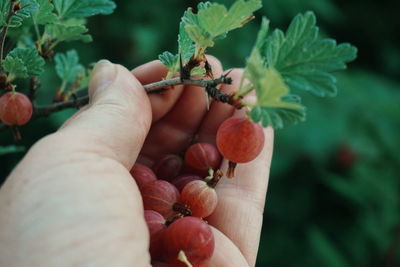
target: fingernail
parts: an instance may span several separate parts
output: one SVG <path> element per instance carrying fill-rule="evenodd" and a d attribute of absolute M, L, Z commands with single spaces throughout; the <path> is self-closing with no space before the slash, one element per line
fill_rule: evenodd
<path fill-rule="evenodd" d="M 107 87 L 115 80 L 117 72 L 116 69 L 115 65 L 110 62 L 111 61 L 105 60 L 104 59 L 97 62 L 93 70 L 90 84 L 89 93 L 92 96 L 94 92 Z"/>

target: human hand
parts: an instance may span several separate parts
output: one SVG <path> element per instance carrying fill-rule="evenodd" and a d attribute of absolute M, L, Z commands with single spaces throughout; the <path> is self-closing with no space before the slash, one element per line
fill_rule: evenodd
<path fill-rule="evenodd" d="M 199 141 L 214 142 L 216 129 L 220 123 L 235 112 L 229 105 L 218 103 L 212 103 L 210 110 L 206 110 L 204 90 L 190 86 L 179 86 L 161 95 L 151 95 L 147 97 L 140 83 L 123 67 L 103 62 L 96 66 L 89 90 L 90 103 L 67 121 L 60 130 L 38 142 L 29 152 L 13 172 L 0 190 L 0 266 L 83 266 L 88 265 L 103 266 L 149 266 L 150 259 L 148 252 L 149 238 L 143 215 L 142 201 L 137 186 L 128 172 L 140 154 L 139 161 L 151 166 L 161 154 L 180 152 L 187 146 L 194 135 L 198 135 Z M 216 187 L 219 199 L 218 207 L 212 216 L 206 219 L 213 226 L 216 248 L 208 266 L 254 266 L 258 247 L 272 147 L 272 129 L 266 129 L 266 145 L 260 156 L 250 163 L 238 165 L 235 179 L 223 179 Z M 143 85 L 165 77 L 166 70 L 157 60 L 136 68 L 132 72 Z M 234 70 L 230 75 L 236 82 L 231 86 L 222 86 L 223 91 L 232 91 L 240 79 L 241 70 Z M 223 68 L 217 60 L 210 58 L 215 77 L 220 77 Z M 153 113 L 153 124 L 149 133 L 152 117 Z M 222 168 L 227 169 L 224 161 Z"/>

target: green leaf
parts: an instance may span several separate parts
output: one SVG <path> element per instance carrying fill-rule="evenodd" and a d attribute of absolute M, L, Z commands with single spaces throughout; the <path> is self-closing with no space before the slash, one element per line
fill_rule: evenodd
<path fill-rule="evenodd" d="M 77 52 L 74 50 L 70 50 L 65 54 L 61 53 L 57 53 L 54 58 L 55 62 L 55 67 L 57 74 L 63 81 L 64 82 L 74 82 L 79 74 L 80 74 L 84 71 L 84 67 L 80 64 L 79 63 L 79 58 Z"/>
<path fill-rule="evenodd" d="M 214 46 L 214 40 L 224 38 L 227 32 L 236 28 L 240 27 L 250 18 L 252 18 L 252 13 L 261 7 L 261 0 L 248 0 L 250 1 L 239 0 L 233 4 L 229 11 L 223 5 L 206 2 L 198 4 L 198 13 L 194 14 L 191 8 L 185 11 L 180 24 L 178 40 L 179 50 L 178 55 L 174 55 L 168 52 L 163 53 L 159 57 L 163 64 L 167 66 L 169 70 L 167 77 L 169 77 L 179 69 L 179 57 L 182 57 L 183 64 L 187 63 L 193 55 L 196 57 L 203 57 L 206 48 Z M 202 76 L 204 71 L 202 68 L 198 68 L 192 71 L 193 75 Z"/>
<path fill-rule="evenodd" d="M 39 5 L 38 9 L 32 12 L 32 18 L 36 24 L 46 24 L 56 22 L 57 18 L 56 14 L 53 12 L 54 8 L 53 4 L 48 0 L 36 0 L 38 5 Z"/>
<path fill-rule="evenodd" d="M 253 12 L 261 8 L 262 4 L 260 0 L 248 0 L 250 1 L 239 0 L 234 3 L 228 11 L 224 6 L 219 4 L 215 4 L 203 5 L 199 7 L 198 17 L 199 23 L 204 30 L 214 38 L 219 35 L 223 34 L 232 30 L 243 26 L 248 20 L 252 18 Z"/>
<path fill-rule="evenodd" d="M 4 0 L 0 0 L 0 25 L 3 26 L 6 24 L 7 15 L 9 10 L 9 5 L 10 1 Z"/>
<path fill-rule="evenodd" d="M 265 39 L 265 43 L 261 45 L 260 52 L 268 66 L 274 67 L 281 74 L 285 81 L 291 89 L 297 89 L 309 91 L 318 96 L 333 96 L 337 93 L 336 78 L 330 73 L 346 68 L 346 63 L 355 59 L 357 52 L 356 48 L 346 43 L 337 45 L 335 41 L 331 39 L 319 39 L 315 16 L 311 11 L 304 14 L 300 14 L 295 17 L 288 28 L 285 34 L 279 30 L 275 30 L 269 37 Z"/>
<path fill-rule="evenodd" d="M 0 146 L 0 156 L 13 153 L 23 152 L 25 151 L 25 147 L 21 146 L 10 145 L 8 146 Z"/>
<path fill-rule="evenodd" d="M 57 12 L 61 18 L 82 18 L 91 16 L 99 14 L 105 14 L 103 15 L 111 14 L 114 10 L 116 6 L 114 2 L 110 0 L 54 0 L 53 2 Z"/>
<path fill-rule="evenodd" d="M 37 0 L 23 0 L 19 1 L 20 6 L 22 7 L 20 10 L 16 11 L 14 15 L 12 15 L 11 20 L 7 22 L 10 6 L 10 1 L 8 1 L 4 0 L 0 2 L 0 26 L 4 26 L 8 24 L 9 27 L 14 28 L 21 26 L 24 19 L 31 17 L 31 13 L 38 9 L 38 5 L 36 1 Z"/>
<path fill-rule="evenodd" d="M 283 128 L 285 125 L 298 123 L 305 120 L 305 108 L 301 105 L 299 96 L 289 94 L 289 90 L 276 70 L 268 68 L 257 67 L 262 70 L 252 69 L 251 64 L 248 64 L 245 73 L 245 75 L 256 89 L 257 101 L 256 106 L 251 109 L 250 115 L 253 121 L 257 122 L 261 120 L 263 127 L 271 126 L 275 129 Z"/>
<path fill-rule="evenodd" d="M 265 17 L 262 18 L 262 23 L 259 31 L 257 35 L 257 37 L 255 47 L 258 51 L 262 51 L 264 48 L 265 44 L 265 40 L 267 39 L 269 28 L 269 20 Z"/>
<path fill-rule="evenodd" d="M 193 10 L 189 9 L 184 13 L 184 18 L 183 16 L 182 21 L 184 24 L 184 28 L 188 35 L 198 46 L 206 48 L 206 47 L 210 47 L 214 46 L 214 43 L 211 37 L 204 31 L 202 29 L 198 24 L 198 21 L 196 15 L 191 11 Z M 188 24 L 190 20 L 194 24 Z M 194 20 L 193 17 L 197 19 Z M 190 18 L 191 19 L 186 19 L 186 18 Z"/>
<path fill-rule="evenodd" d="M 281 99 L 289 93 L 289 88 L 286 86 L 278 72 L 272 68 L 264 68 L 261 73 L 261 77 L 257 78 L 257 82 L 255 82 L 255 86 L 257 98 L 257 104 L 263 106 L 278 107 L 298 109 L 302 108 L 296 104 L 285 102 Z"/>
<path fill-rule="evenodd" d="M 38 5 L 36 1 L 34 0 L 21 0 L 20 3 L 21 9 L 15 12 L 15 15 L 13 15 L 10 23 L 9 26 L 14 28 L 16 27 L 20 27 L 22 24 L 23 20 L 30 17 L 32 12 L 33 12 L 38 9 Z"/>
<path fill-rule="evenodd" d="M 180 24 L 179 30 L 178 41 L 179 49 L 179 53 L 182 57 L 182 59 L 184 62 L 188 61 L 193 54 L 195 50 L 195 46 L 192 40 L 186 31 L 185 32 L 184 24 L 182 21 Z"/>
<path fill-rule="evenodd" d="M 5 70 L 9 72 L 12 76 L 17 77 L 25 78 L 28 77 L 27 70 L 27 69 L 22 59 L 13 57 L 8 55 L 3 62 L 3 66 Z"/>
<path fill-rule="evenodd" d="M 3 62 L 3 66 L 6 71 L 10 73 L 11 76 L 22 78 L 26 78 L 30 76 L 37 76 L 41 74 L 45 63 L 44 59 L 40 56 L 35 48 L 15 48 L 7 55 Z"/>
<path fill-rule="evenodd" d="M 194 44 L 192 40 L 187 33 L 184 28 L 184 25 L 181 21 L 179 30 L 178 41 L 179 51 L 178 55 L 173 55 L 173 54 L 169 52 L 165 52 L 159 56 L 160 61 L 169 69 L 167 76 L 169 79 L 175 73 L 179 70 L 179 56 L 181 55 L 182 56 L 183 64 L 184 64 L 190 59 L 194 52 L 195 48 Z"/>
<path fill-rule="evenodd" d="M 305 109 L 300 109 L 282 108 L 263 106 L 257 106 L 252 108 L 250 112 L 250 116 L 254 122 L 261 122 L 264 127 L 270 126 L 276 129 L 280 129 L 288 125 L 293 124 L 304 121 L 306 117 Z M 290 97 L 296 98 L 299 96 L 288 96 L 284 98 L 287 103 Z M 296 101 L 292 103 L 297 103 Z"/>
<path fill-rule="evenodd" d="M 179 59 L 178 55 L 175 55 L 169 52 L 165 52 L 159 55 L 159 60 L 169 69 L 169 73 L 170 72 L 173 74 L 178 71 L 179 67 L 178 61 L 179 63 Z"/>
<path fill-rule="evenodd" d="M 287 124 L 292 124 L 304 120 L 305 116 L 304 108 L 300 103 L 300 98 L 293 95 L 289 95 L 289 89 L 285 84 L 278 72 L 274 69 L 265 67 L 259 56 L 253 55 L 248 62 L 245 71 L 245 76 L 256 90 L 257 100 L 256 106 L 251 110 L 250 115 L 255 122 L 261 121 L 264 127 L 271 126 L 276 129 L 281 128 Z"/>
<path fill-rule="evenodd" d="M 192 69 L 190 73 L 191 76 L 202 77 L 204 77 L 206 75 L 206 71 L 204 67 L 196 67 Z"/>
<path fill-rule="evenodd" d="M 265 21 L 262 25 L 261 32 L 254 48 L 245 68 L 244 76 L 251 84 L 243 84 L 239 90 L 239 95 L 246 95 L 251 89 L 255 89 L 257 98 L 257 102 L 250 112 L 250 115 L 253 121 L 257 122 L 261 121 L 264 127 L 271 126 L 276 129 L 281 128 L 285 125 L 295 123 L 304 120 L 305 116 L 304 108 L 300 103 L 300 98 L 297 96 L 289 94 L 289 89 L 279 73 L 272 67 L 267 67 L 263 59 L 259 53 L 258 49 L 261 45 L 260 38 L 266 35 L 268 28 L 268 23 Z"/>
<path fill-rule="evenodd" d="M 281 68 L 281 73 L 285 78 L 289 86 L 295 89 L 299 89 L 309 91 L 319 96 L 335 96 L 337 92 L 336 79 L 330 72 L 341 70 L 346 68 L 345 62 L 348 62 L 354 59 L 356 55 L 356 49 L 347 43 L 338 45 L 337 46 L 335 41 L 330 39 L 325 39 L 316 42 L 306 50 L 301 57 L 293 57 L 292 63 Z"/>
<path fill-rule="evenodd" d="M 296 123 L 305 119 L 305 109 L 300 103 L 300 98 L 290 92 L 299 89 L 309 91 L 319 96 L 333 96 L 336 92 L 336 78 L 330 73 L 345 68 L 347 63 L 356 57 L 356 48 L 348 44 L 337 45 L 335 41 L 330 39 L 318 39 L 318 30 L 315 17 L 311 11 L 295 17 L 285 33 L 277 29 L 268 35 L 269 21 L 264 18 L 253 50 L 247 62 L 244 76 L 251 84 L 242 83 L 238 92 L 238 96 L 244 96 L 253 89 L 256 89 L 257 102 L 250 112 L 252 119 L 257 122 L 261 121 L 264 126 L 270 125 L 275 128 L 282 128 L 285 124 Z"/>
<path fill-rule="evenodd" d="M 180 27 L 186 29 L 184 30 L 188 33 L 187 34 L 192 40 L 194 42 L 203 47 L 212 46 L 214 45 L 213 41 L 208 39 L 205 32 L 203 32 L 199 25 L 198 19 L 196 15 L 192 12 L 192 8 L 189 8 L 186 12 L 185 10 L 183 17 L 181 18 L 181 22 Z"/>
<path fill-rule="evenodd" d="M 178 56 L 171 53 L 167 51 L 159 55 L 159 59 L 166 67 L 170 68 L 174 68 L 178 59 Z"/>
<path fill-rule="evenodd" d="M 262 4 L 260 0 L 248 0 L 250 1 L 239 0 L 234 3 L 228 11 L 224 5 L 206 2 L 198 4 L 198 13 L 194 14 L 190 8 L 185 12 L 182 21 L 184 28 L 192 40 L 199 46 L 205 49 L 205 48 L 214 46 L 214 40 L 216 39 L 225 37 L 226 33 L 242 26 L 253 16 L 253 12 L 262 7 Z"/>
<path fill-rule="evenodd" d="M 46 25 L 46 33 L 54 39 L 59 42 L 64 41 L 71 41 L 80 40 L 84 42 L 88 42 L 92 41 L 92 37 L 88 34 L 87 35 L 88 30 L 85 25 L 85 20 L 81 19 L 69 19 L 69 20 Z"/>

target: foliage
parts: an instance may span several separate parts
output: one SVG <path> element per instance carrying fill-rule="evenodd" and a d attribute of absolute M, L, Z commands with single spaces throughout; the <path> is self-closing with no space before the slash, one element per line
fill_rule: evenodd
<path fill-rule="evenodd" d="M 279 28 L 268 35 L 269 21 L 264 18 L 255 46 L 245 68 L 245 75 L 256 89 L 257 103 L 251 113 L 253 121 L 262 121 L 263 126 L 271 126 L 275 128 L 281 128 L 288 123 L 295 123 L 305 119 L 304 107 L 300 104 L 299 97 L 290 92 L 298 90 L 309 91 L 318 96 L 335 96 L 337 91 L 336 84 L 336 78 L 330 73 L 346 68 L 345 63 L 354 60 L 356 56 L 356 48 L 347 43 L 338 45 L 331 39 L 319 39 L 315 16 L 312 12 L 297 15 L 292 21 L 285 34 Z M 249 91 L 248 85 L 243 85 L 238 94 Z"/>
<path fill-rule="evenodd" d="M 247 1 L 241 0 L 237 0 L 228 11 L 223 5 L 207 2 L 198 4 L 197 10 L 198 8 L 197 15 L 193 13 L 191 7 L 187 10 L 182 18 L 182 22 L 185 30 L 190 37 L 195 43 L 198 51 L 204 50 L 208 47 L 214 46 L 214 40 L 225 37 L 227 32 L 228 32 L 242 26 L 252 17 L 252 13 L 261 7 L 261 0 L 251 0 Z"/>
<path fill-rule="evenodd" d="M 319 96 L 335 96 L 337 91 L 336 84 L 336 78 L 330 73 L 346 68 L 346 63 L 355 59 L 357 51 L 355 47 L 346 43 L 337 45 L 335 40 L 318 38 L 318 32 L 315 15 L 310 11 L 296 16 L 289 26 L 285 35 L 281 30 L 277 29 L 268 35 L 269 21 L 264 17 L 255 45 L 247 62 L 243 78 L 247 78 L 249 84 L 242 81 L 239 90 L 233 97 L 241 99 L 252 90 L 256 90 L 257 102 L 252 108 L 249 114 L 254 122 L 261 121 L 264 127 L 271 126 L 276 129 L 288 124 L 305 120 L 305 108 L 300 103 L 300 98 L 289 90 L 304 90 L 309 91 Z M 198 4 L 196 15 L 190 8 L 185 12 L 180 24 L 178 41 L 180 54 L 176 55 L 166 51 L 158 57 L 169 70 L 167 78 L 171 77 L 180 68 L 180 61 L 186 62 L 195 60 L 204 61 L 204 57 L 207 47 L 214 47 L 214 40 L 226 37 L 228 32 L 243 25 L 252 17 L 252 13 L 261 7 L 261 3 L 257 1 L 250 1 L 246 2 L 241 0 L 234 3 L 229 11 L 222 5 L 207 2 Z"/>
<path fill-rule="evenodd" d="M 85 20 L 79 19 L 69 19 L 64 21 L 46 25 L 45 32 L 54 42 L 73 41 L 79 40 L 81 41 L 88 42 L 92 41 L 91 35 L 87 34 L 88 30 L 85 25 L 86 24 Z"/>
<path fill-rule="evenodd" d="M 8 25 L 8 27 L 16 28 L 21 26 L 24 20 L 30 17 L 31 17 L 32 12 L 36 12 L 36 11 L 39 7 L 36 1 L 28 0 L 23 0 L 19 1 L 20 6 L 23 6 L 24 8 L 15 11 L 15 16 L 10 17 L 8 16 L 10 8 L 10 1 L 8 1 L 4 0 L 0 2 L 0 25 L 3 26 Z"/>
<path fill-rule="evenodd" d="M 316 95 L 321 96 L 334 96 L 337 92 L 335 77 L 330 73 L 347 68 L 345 63 L 355 60 L 357 49 L 347 43 L 337 45 L 335 40 L 329 39 L 319 39 L 315 15 L 311 12 L 306 13 L 297 15 L 293 20 L 286 31 L 286 36 L 281 30 L 275 30 L 264 43 L 260 45 L 260 52 L 266 59 L 268 66 L 276 68 L 281 74 L 290 87 L 294 90 L 303 90 L 310 91 Z"/>
<path fill-rule="evenodd" d="M 17 36 L 22 40 L 26 40 L 25 43 L 31 44 L 35 43 L 30 34 L 30 29 L 34 31 L 36 35 L 36 46 L 26 47 L 16 47 L 7 55 L 1 65 L 11 78 L 7 81 L 11 81 L 15 78 L 25 78 L 40 75 L 43 70 L 44 62 L 43 58 L 47 58 L 52 56 L 54 47 L 62 42 L 73 41 L 78 40 L 88 42 L 92 40 L 91 36 L 87 34 L 86 20 L 83 18 L 99 14 L 109 14 L 115 9 L 115 3 L 109 0 L 87 0 L 83 1 L 69 0 L 56 0 L 52 2 L 47 0 L 34 0 L 10 1 L 2 0 L 0 7 L 0 24 L 3 26 L 2 31 L 6 35 L 8 28 L 15 28 L 20 27 L 24 30 Z M 26 19 L 32 18 L 32 23 Z"/>
<path fill-rule="evenodd" d="M 40 25 L 46 24 L 53 23 L 57 20 L 57 15 L 53 12 L 54 8 L 53 4 L 50 1 L 46 0 L 37 0 L 38 8 L 31 13 L 34 23 Z"/>
<path fill-rule="evenodd" d="M 77 52 L 75 50 L 71 50 L 66 53 L 67 54 L 60 53 L 56 54 L 54 59 L 56 64 L 55 66 L 57 74 L 62 80 L 64 82 L 74 82 L 79 74 L 83 72 L 84 68 L 80 63 L 79 65 L 79 60 Z"/>
<path fill-rule="evenodd" d="M 3 67 L 8 73 L 9 71 L 9 76 L 14 77 L 25 78 L 36 75 L 40 75 L 43 70 L 44 62 L 43 58 L 39 56 L 37 50 L 33 48 L 15 48 L 7 55 L 3 62 Z"/>
<path fill-rule="evenodd" d="M 54 6 L 59 18 L 82 18 L 91 16 L 99 14 L 103 14 L 106 15 L 112 13 L 116 6 L 114 2 L 110 0 L 54 0 Z"/>
<path fill-rule="evenodd" d="M 185 63 L 193 56 L 194 59 L 203 59 L 205 56 L 205 50 L 209 47 L 213 47 L 216 40 L 225 38 L 228 32 L 243 26 L 248 20 L 252 18 L 252 13 L 262 6 L 260 0 L 251 0 L 247 1 L 241 0 L 237 0 L 228 11 L 225 6 L 220 4 L 207 2 L 197 4 L 198 11 L 196 15 L 190 7 L 184 14 L 180 23 L 178 40 L 179 48 L 179 52 L 177 56 L 169 52 L 165 52 L 158 57 L 163 64 L 169 68 L 169 72 L 166 78 L 170 77 L 179 70 L 179 54 Z M 199 69 L 196 74 L 205 72 Z"/>

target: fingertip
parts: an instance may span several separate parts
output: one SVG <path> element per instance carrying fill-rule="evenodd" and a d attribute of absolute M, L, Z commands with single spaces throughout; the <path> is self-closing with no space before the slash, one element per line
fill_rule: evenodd
<path fill-rule="evenodd" d="M 148 95 L 150 100 L 152 111 L 153 118 L 153 122 L 156 122 L 168 113 L 174 105 L 181 94 L 183 90 L 183 86 L 179 85 L 171 88 L 167 88 L 167 90 L 161 93 Z M 130 72 L 144 85 L 159 81 L 164 79 L 168 73 L 168 69 L 158 60 L 154 60 L 137 67 Z"/>
<path fill-rule="evenodd" d="M 231 94 L 237 91 L 239 88 L 244 70 L 240 68 L 233 68 L 224 72 L 224 75 L 227 75 L 228 73 L 228 77 L 232 79 L 232 83 L 230 84 L 223 84 L 221 87 L 221 91 L 225 92 L 223 93 Z"/>
<path fill-rule="evenodd" d="M 146 84 L 161 80 L 162 79 L 166 76 L 168 72 L 168 68 L 164 65 L 162 63 L 160 60 L 154 60 L 147 63 L 141 65 L 133 69 L 131 72 L 142 84 Z"/>
<path fill-rule="evenodd" d="M 214 237 L 215 243 L 215 247 L 214 252 L 211 258 L 205 265 L 207 267 L 219 266 L 220 267 L 241 267 L 249 265 L 241 252 L 235 244 L 227 237 L 217 229 L 215 227 L 211 227 Z M 229 257 L 226 256 L 229 255 Z"/>
<path fill-rule="evenodd" d="M 88 89 L 89 99 L 89 103 L 93 103 L 97 101 L 106 101 L 110 98 L 120 98 L 119 100 L 137 101 L 132 97 L 139 97 L 141 102 L 148 98 L 142 85 L 134 75 L 125 67 L 119 64 L 114 64 L 107 60 L 101 60 L 95 65 Z M 120 103 L 124 104 L 125 102 Z"/>
<path fill-rule="evenodd" d="M 107 60 L 101 60 L 96 63 L 96 64 L 93 69 L 92 75 L 91 77 L 89 86 L 88 91 L 89 98 L 92 100 L 96 91 L 109 86 L 117 77 L 117 70 L 116 65 Z"/>
<path fill-rule="evenodd" d="M 215 57 L 211 55 L 206 55 L 206 58 L 208 63 L 211 67 L 213 77 L 219 77 L 222 75 L 223 71 L 223 67 L 221 62 Z"/>

